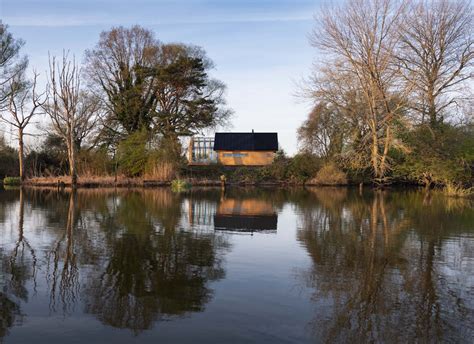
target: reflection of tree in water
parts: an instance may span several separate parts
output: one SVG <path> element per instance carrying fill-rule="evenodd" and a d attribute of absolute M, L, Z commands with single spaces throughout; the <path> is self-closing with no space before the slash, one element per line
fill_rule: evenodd
<path fill-rule="evenodd" d="M 89 277 L 86 294 L 86 310 L 95 315 L 105 323 L 118 328 L 129 328 L 136 332 L 150 328 L 156 320 L 169 316 L 180 316 L 190 312 L 202 311 L 212 296 L 212 291 L 207 285 L 209 281 L 223 278 L 224 272 L 222 265 L 222 250 L 227 246 L 222 237 L 218 237 L 213 234 L 199 234 L 188 231 L 184 231 L 177 227 L 181 218 L 181 201 L 179 197 L 165 190 L 130 192 L 121 197 L 114 210 L 114 217 L 104 214 L 104 228 L 107 232 L 105 261 L 99 264 L 104 267 Z M 109 222 L 112 217 L 114 222 Z"/>
<path fill-rule="evenodd" d="M 18 204 L 18 214 L 17 239 L 11 252 L 6 252 L 0 247 L 0 269 L 1 273 L 0 278 L 0 299 L 0 343 L 4 336 L 8 335 L 8 329 L 17 322 L 22 322 L 22 316 L 19 303 L 14 300 L 21 300 L 26 301 L 28 298 L 28 291 L 25 285 L 27 281 L 35 276 L 36 260 L 35 252 L 24 234 L 24 214 L 25 210 L 24 193 L 22 189 L 16 194 L 19 195 Z M 16 200 L 7 196 L 12 196 L 12 193 L 8 192 L 1 195 L 6 197 L 0 200 L 1 206 L 0 221 L 3 223 L 6 216 L 5 211 L 6 207 L 5 205 Z M 10 210 L 15 211 L 12 207 Z"/>
<path fill-rule="evenodd" d="M 182 196 L 163 190 L 118 191 L 114 190 L 80 190 L 76 192 L 51 190 L 27 190 L 23 193 L 2 194 L 8 205 L 16 201 L 9 196 L 20 196 L 18 226 L 14 232 L 18 239 L 9 246 L 0 246 L 0 260 L 1 268 L 0 283 L 3 289 L 1 296 L 1 334 L 13 324 L 15 318 L 21 320 L 18 300 L 28 300 L 28 283 L 35 282 L 35 270 L 40 278 L 46 278 L 51 312 L 61 310 L 66 315 L 71 314 L 78 302 L 84 302 L 86 311 L 95 315 L 106 324 L 121 328 L 131 328 L 135 333 L 153 326 L 154 321 L 172 316 L 182 316 L 190 312 L 202 311 L 213 294 L 208 282 L 223 278 L 224 272 L 222 258 L 228 244 L 223 237 L 179 228 L 182 221 Z M 42 247 L 50 247 L 45 251 L 45 256 L 37 257 L 23 229 L 23 215 L 25 194 L 30 208 L 40 213 L 50 242 Z M 0 217 L 5 211 L 5 207 L 0 207 Z"/>
<path fill-rule="evenodd" d="M 312 269 L 303 273 L 306 284 L 317 291 L 313 297 L 318 306 L 318 314 L 314 322 L 314 332 L 328 342 L 345 342 L 351 340 L 363 341 L 402 342 L 419 339 L 423 341 L 440 341 L 446 338 L 457 341 L 464 337 L 457 330 L 468 327 L 473 316 L 461 295 L 447 282 L 440 281 L 437 260 L 443 249 L 443 240 L 449 236 L 449 228 L 465 230 L 470 220 L 459 213 L 450 214 L 445 211 L 441 203 L 427 209 L 423 208 L 422 196 L 414 193 L 397 194 L 377 192 L 363 199 L 343 190 L 317 189 L 314 193 L 312 207 L 305 203 L 300 204 L 301 220 L 298 238 L 307 249 L 314 263 Z M 434 219 L 427 219 L 425 223 L 420 220 L 432 215 L 437 214 Z"/>
<path fill-rule="evenodd" d="M 8 329 L 13 326 L 18 317 L 21 317 L 19 305 L 8 298 L 4 293 L 0 292 L 0 342 L 2 342 L 2 338 L 8 334 Z"/>
<path fill-rule="evenodd" d="M 56 305 L 59 298 L 62 305 L 64 314 L 72 311 L 79 293 L 79 270 L 77 264 L 77 256 L 75 239 L 77 235 L 74 232 L 76 228 L 76 193 L 74 189 L 69 195 L 69 198 L 66 217 L 66 224 L 65 229 L 55 242 L 48 255 L 48 268 L 47 277 L 50 289 L 50 307 L 52 311 L 56 311 Z"/>

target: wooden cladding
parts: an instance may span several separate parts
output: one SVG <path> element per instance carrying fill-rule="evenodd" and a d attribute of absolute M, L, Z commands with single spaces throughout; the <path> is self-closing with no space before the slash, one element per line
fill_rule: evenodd
<path fill-rule="evenodd" d="M 217 160 L 220 164 L 228 166 L 262 166 L 271 164 L 273 161 L 275 156 L 275 152 L 271 151 L 217 151 Z"/>

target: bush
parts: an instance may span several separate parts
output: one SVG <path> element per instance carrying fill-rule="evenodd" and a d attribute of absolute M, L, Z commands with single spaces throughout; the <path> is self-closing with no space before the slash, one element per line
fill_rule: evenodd
<path fill-rule="evenodd" d="M 134 177 L 140 175 L 144 172 L 147 162 L 148 155 L 146 147 L 148 140 L 148 134 L 144 129 L 131 134 L 118 145 L 118 162 L 120 171 L 129 177 Z"/>
<path fill-rule="evenodd" d="M 347 185 L 347 177 L 345 173 L 340 169 L 339 169 L 335 163 L 327 163 L 320 169 L 314 178 L 310 180 L 307 184 L 312 185 Z"/>
<path fill-rule="evenodd" d="M 446 181 L 464 184 L 472 184 L 474 167 L 474 128 L 470 126 L 456 127 L 449 124 L 440 124 L 434 129 L 424 125 L 417 127 L 414 131 L 407 133 L 403 139 L 411 149 L 409 153 L 401 157 L 395 158 L 393 176 L 398 179 L 426 185 L 435 184 L 443 185 Z"/>
<path fill-rule="evenodd" d="M 288 166 L 287 179 L 294 182 L 305 182 L 309 179 L 312 178 L 319 169 L 321 165 L 321 159 L 312 154 L 306 153 L 295 154 L 297 155 L 290 159 Z"/>
<path fill-rule="evenodd" d="M 172 191 L 177 192 L 182 192 L 188 190 L 191 186 L 192 185 L 185 180 L 180 179 L 176 179 L 172 181 L 171 186 Z"/>
<path fill-rule="evenodd" d="M 114 173 L 114 162 L 109 155 L 105 148 L 98 148 L 100 149 L 88 150 L 82 150 L 78 152 L 77 157 L 77 168 L 79 176 L 91 176 L 108 175 Z"/>
<path fill-rule="evenodd" d="M 13 186 L 20 185 L 21 183 L 21 181 L 19 177 L 5 177 L 3 180 L 3 184 L 6 185 Z"/>

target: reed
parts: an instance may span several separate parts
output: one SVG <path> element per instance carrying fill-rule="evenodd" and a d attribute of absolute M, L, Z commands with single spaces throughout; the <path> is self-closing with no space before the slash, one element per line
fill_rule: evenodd
<path fill-rule="evenodd" d="M 451 182 L 446 182 L 443 192 L 446 196 L 453 197 L 470 197 L 474 196 L 474 188 L 472 187 L 467 188 L 461 185 L 458 185 Z"/>

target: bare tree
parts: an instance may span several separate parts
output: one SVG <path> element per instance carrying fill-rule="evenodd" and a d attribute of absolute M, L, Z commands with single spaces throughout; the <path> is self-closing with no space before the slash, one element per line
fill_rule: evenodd
<path fill-rule="evenodd" d="M 443 112 L 455 103 L 462 87 L 468 79 L 472 80 L 473 74 L 472 69 L 474 57 L 473 23 L 473 12 L 471 2 L 467 0 L 422 0 L 412 3 L 407 15 L 400 25 L 401 44 L 398 56 L 407 81 L 413 85 L 414 95 L 411 103 L 416 113 L 421 114 L 421 122 L 429 121 L 431 128 L 443 121 Z"/>
<path fill-rule="evenodd" d="M 98 133 L 102 126 L 102 120 L 104 117 L 107 110 L 106 109 L 101 98 L 96 95 L 86 91 L 81 91 L 79 98 L 78 111 L 76 125 L 74 129 L 74 137 L 76 148 L 77 150 L 81 150 L 85 141 L 90 141 L 89 149 L 96 146 L 97 134 L 93 140 L 89 140 L 94 133 Z"/>
<path fill-rule="evenodd" d="M 43 107 L 45 111 L 50 117 L 54 131 L 65 141 L 67 148 L 69 167 L 72 187 L 77 184 L 76 155 L 76 139 L 75 135 L 79 121 L 80 89 L 80 68 L 76 63 L 74 57 L 70 60 L 66 52 L 63 52 L 62 60 L 59 64 L 54 56 L 49 58 L 49 74 L 47 88 L 48 101 Z"/>
<path fill-rule="evenodd" d="M 320 16 L 317 20 L 317 26 L 311 37 L 312 44 L 326 54 L 327 58 L 323 63 L 338 62 L 332 66 L 334 73 L 345 75 L 356 82 L 366 108 L 363 120 L 368 131 L 362 141 L 370 148 L 370 164 L 376 181 L 383 181 L 390 167 L 388 155 L 396 136 L 395 124 L 405 104 L 405 91 L 400 88 L 400 79 L 394 53 L 399 43 L 399 38 L 397 30 L 403 16 L 406 5 L 405 1 L 391 0 L 351 0 L 341 7 L 332 7 L 323 9 Z"/>
<path fill-rule="evenodd" d="M 41 108 L 44 104 L 46 100 L 43 93 L 37 93 L 37 79 L 38 75 L 35 71 L 34 74 L 33 81 L 29 82 L 23 79 L 22 75 L 18 75 L 10 80 L 8 88 L 8 102 L 6 114 L 0 114 L 0 120 L 5 122 L 16 128 L 17 132 L 19 165 L 19 173 L 21 181 L 24 181 L 25 177 L 24 158 L 24 139 L 26 127 L 30 124 L 31 120 L 37 115 L 41 113 Z"/>

